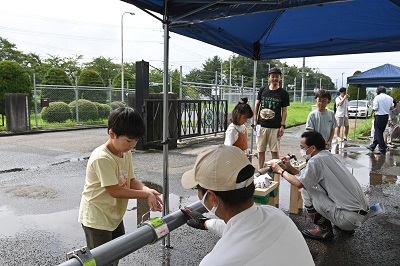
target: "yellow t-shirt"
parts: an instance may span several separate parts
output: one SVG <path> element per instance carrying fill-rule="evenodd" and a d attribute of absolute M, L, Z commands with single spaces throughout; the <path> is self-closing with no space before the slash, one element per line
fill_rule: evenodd
<path fill-rule="evenodd" d="M 93 151 L 88 161 L 86 172 L 85 184 L 81 199 L 78 222 L 87 227 L 103 230 L 114 231 L 122 220 L 127 208 L 128 203 L 128 199 L 119 199 L 111 197 L 104 187 L 118 184 L 120 187 L 130 187 L 130 180 L 134 178 L 134 174 L 132 164 L 132 156 L 131 152 L 124 153 L 123 158 L 114 155 L 107 149 L 105 145 L 101 145 Z"/>

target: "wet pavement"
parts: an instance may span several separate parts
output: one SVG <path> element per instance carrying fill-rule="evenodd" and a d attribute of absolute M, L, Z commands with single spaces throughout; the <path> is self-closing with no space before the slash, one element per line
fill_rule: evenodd
<path fill-rule="evenodd" d="M 107 140 L 106 128 L 96 129 L 10 136 L 0 137 L 0 253 L 0 265 L 56 265 L 64 261 L 66 253 L 85 245 L 83 232 L 77 220 L 80 197 L 83 186 L 87 159 L 93 149 Z M 350 141 L 345 145 L 333 145 L 332 150 L 346 165 L 361 184 L 371 205 L 380 201 L 386 206 L 386 213 L 367 220 L 354 235 L 347 235 L 335 229 L 335 240 L 331 242 L 324 242 L 306 239 L 317 265 L 399 265 L 400 255 L 398 251 L 400 243 L 400 148 L 388 151 L 387 155 L 377 155 L 370 152 L 365 148 L 367 143 L 361 144 Z M 219 239 L 207 231 L 195 230 L 185 225 L 170 233 L 171 248 L 163 247 L 160 242 L 144 247 L 121 260 L 119 265 L 197 265 Z M 209 145 L 223 143 L 221 136 L 188 142 L 177 149 L 169 151 L 170 204 L 171 212 L 197 200 L 197 191 L 183 189 L 180 184 L 180 178 L 183 172 L 192 167 L 198 154 Z M 161 188 L 163 177 L 163 164 L 162 151 L 134 152 L 133 159 L 137 178 L 156 188 Z M 281 144 L 281 156 L 289 152 L 299 155 L 299 139 L 304 127 L 300 126 L 287 129 Z M 124 221 L 128 233 L 134 231 L 147 208 L 141 201 L 131 200 Z M 289 184 L 281 179 L 279 208 L 287 213 L 289 204 Z M 289 214 L 300 229 L 310 226 L 309 220 L 304 221 L 304 212 L 297 215 Z M 152 213 L 151 217 L 160 216 L 160 213 Z"/>

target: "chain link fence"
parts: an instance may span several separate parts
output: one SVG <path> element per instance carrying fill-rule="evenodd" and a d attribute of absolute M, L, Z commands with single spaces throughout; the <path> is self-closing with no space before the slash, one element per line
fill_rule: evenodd
<path fill-rule="evenodd" d="M 134 93 L 135 89 L 129 88 L 129 82 L 125 89 L 115 88 L 110 85 L 108 87 L 49 85 L 34 84 L 33 97 L 33 102 L 31 105 L 31 129 L 45 128 L 64 127 L 80 125 L 87 125 L 106 124 L 109 113 L 116 108 L 127 105 L 128 99 L 128 94 Z M 179 94 L 177 98 L 181 100 L 227 100 L 229 111 L 236 105 L 240 98 L 247 97 L 250 105 L 254 103 L 260 87 L 255 88 L 235 85 L 223 85 L 207 83 L 200 83 L 184 81 L 170 78 L 167 89 L 172 88 L 173 83 L 179 84 Z M 301 96 L 301 90 L 292 90 L 288 90 L 291 102 L 300 102 Z M 304 102 L 315 102 L 314 98 L 315 90 L 304 90 Z M 163 86 L 159 81 L 154 81 L 150 80 L 149 86 Z"/>
<path fill-rule="evenodd" d="M 31 128 L 50 128 L 68 126 L 106 124 L 109 113 L 116 108 L 126 106 L 127 99 L 127 95 L 133 91 L 128 88 L 122 92 L 122 88 L 102 87 L 74 86 L 46 85 L 39 85 L 35 84 L 33 92 L 33 101 L 31 113 Z M 123 101 L 121 101 L 123 92 L 125 96 Z"/>

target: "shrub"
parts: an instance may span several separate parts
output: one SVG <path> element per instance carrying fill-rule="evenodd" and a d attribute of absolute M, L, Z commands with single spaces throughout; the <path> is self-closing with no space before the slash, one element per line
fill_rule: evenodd
<path fill-rule="evenodd" d="M 98 111 L 96 104 L 90 101 L 83 99 L 79 99 L 78 102 L 79 121 L 98 120 L 99 116 Z M 76 118 L 76 101 L 72 101 L 69 105 L 72 115 L 73 118 Z"/>
<path fill-rule="evenodd" d="M 61 102 L 51 102 L 48 107 L 43 108 L 41 112 L 41 116 L 43 120 L 52 123 L 52 122 L 56 122 L 61 123 L 66 121 L 71 118 L 71 112 L 69 107 L 67 103 Z"/>
<path fill-rule="evenodd" d="M 4 98 L 6 93 L 28 93 L 30 100 L 32 95 L 31 90 L 32 86 L 29 75 L 23 67 L 14 61 L 4 60 L 0 62 L 0 114 L 5 114 Z"/>
<path fill-rule="evenodd" d="M 111 111 L 111 109 L 110 105 L 106 104 L 102 104 L 102 103 L 95 102 L 96 105 L 98 109 L 98 114 L 100 119 L 103 119 L 108 118 L 109 115 Z"/>
<path fill-rule="evenodd" d="M 41 98 L 48 98 L 52 101 L 58 101 L 69 102 L 75 99 L 75 92 L 72 87 L 72 83 L 66 72 L 60 68 L 50 68 L 45 75 L 42 83 L 46 85 L 60 85 L 58 89 L 57 87 L 54 88 L 45 88 L 41 90 Z"/>
<path fill-rule="evenodd" d="M 120 107 L 124 107 L 127 105 L 124 103 L 119 101 L 115 101 L 111 103 L 111 107 L 113 111 L 114 110 Z"/>

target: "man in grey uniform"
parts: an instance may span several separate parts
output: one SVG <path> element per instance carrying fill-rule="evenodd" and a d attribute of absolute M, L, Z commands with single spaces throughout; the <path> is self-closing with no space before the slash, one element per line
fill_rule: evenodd
<path fill-rule="evenodd" d="M 342 230 L 351 233 L 363 223 L 367 220 L 368 208 L 368 203 L 360 185 L 355 178 L 340 160 L 328 151 L 325 150 L 325 141 L 321 134 L 315 131 L 309 131 L 302 134 L 300 144 L 302 156 L 308 161 L 306 167 L 300 171 L 291 165 L 287 159 L 282 159 L 282 166 L 272 162 L 271 166 L 275 172 L 280 173 L 282 177 L 295 186 L 302 189 L 302 195 L 305 206 L 310 217 L 316 226 L 314 229 L 303 230 L 302 233 L 311 238 L 322 240 L 333 240 L 334 236 L 332 228 L 332 223 Z M 289 174 L 285 169 L 297 175 Z"/>

